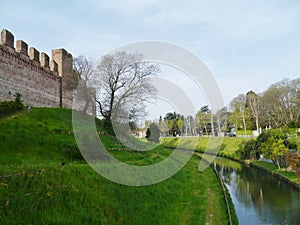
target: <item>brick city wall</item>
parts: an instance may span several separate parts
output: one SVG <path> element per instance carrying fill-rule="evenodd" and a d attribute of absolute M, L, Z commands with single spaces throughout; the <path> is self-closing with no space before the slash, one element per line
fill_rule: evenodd
<path fill-rule="evenodd" d="M 15 93 L 21 93 L 24 104 L 39 107 L 61 107 L 72 108 L 73 95 L 73 91 L 77 84 L 79 78 L 72 69 L 73 60 L 72 55 L 63 49 L 52 50 L 52 57 L 51 62 L 49 56 L 45 53 L 38 53 L 40 52 L 31 46 L 28 50 L 28 46 L 23 40 L 16 40 L 16 46 L 14 46 L 14 38 L 13 34 L 6 30 L 2 30 L 1 34 L 0 53 L 0 101 L 6 101 L 15 100 Z"/>

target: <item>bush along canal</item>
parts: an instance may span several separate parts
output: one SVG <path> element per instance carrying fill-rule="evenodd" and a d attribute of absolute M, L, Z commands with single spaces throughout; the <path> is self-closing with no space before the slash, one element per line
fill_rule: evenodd
<path fill-rule="evenodd" d="M 217 157 L 214 163 L 214 165 L 217 171 L 222 178 L 229 192 L 233 202 L 238 220 L 240 225 L 257 224 L 300 224 L 300 192 L 295 190 L 292 186 L 276 178 L 269 174 L 262 171 L 225 158 Z"/>

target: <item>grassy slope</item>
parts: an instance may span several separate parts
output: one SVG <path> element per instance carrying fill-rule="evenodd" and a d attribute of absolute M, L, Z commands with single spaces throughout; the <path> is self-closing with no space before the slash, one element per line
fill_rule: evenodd
<path fill-rule="evenodd" d="M 248 141 L 252 138 L 242 138 L 224 137 L 223 140 L 219 153 L 225 155 L 235 158 L 238 158 L 237 152 L 240 148 L 242 146 Z M 180 145 L 185 148 L 192 148 L 192 146 L 196 146 L 195 150 L 204 151 L 205 151 L 210 139 L 212 138 L 206 137 L 200 137 L 198 138 L 194 137 L 190 137 L 192 138 L 183 138 L 181 139 L 181 143 Z M 163 146 L 170 147 L 174 147 L 178 146 L 179 140 L 179 138 L 164 138 L 162 141 Z"/>
<path fill-rule="evenodd" d="M 221 156 L 228 156 L 232 158 L 239 159 L 240 159 L 239 155 L 238 155 L 237 151 L 244 146 L 245 143 L 251 139 L 252 138 L 239 138 L 225 137 L 223 140 L 222 146 L 219 152 Z M 295 174 L 295 172 L 287 172 L 285 168 L 278 169 L 277 165 L 270 163 L 259 161 L 251 161 L 251 163 L 258 165 L 265 168 L 272 172 L 275 172 L 281 175 L 286 177 L 295 183 L 300 183 Z M 206 137 L 202 137 L 198 138 L 193 137 L 191 138 L 184 138 L 183 143 L 183 147 L 190 148 L 191 148 L 192 144 L 196 142 L 196 150 L 204 151 L 209 140 L 210 139 Z M 165 138 L 162 142 L 164 146 L 171 147 L 176 147 L 178 143 L 179 139 L 177 138 Z"/>
<path fill-rule="evenodd" d="M 286 168 L 284 168 L 278 169 L 278 166 L 272 163 L 265 162 L 259 161 L 251 161 L 251 163 L 252 163 L 265 168 L 269 170 L 270 171 L 275 172 L 281 175 L 286 177 L 293 182 L 296 183 L 300 184 L 299 179 L 298 181 L 295 172 L 290 172 L 286 171 Z"/>
<path fill-rule="evenodd" d="M 51 163 L 57 163 L 65 159 L 62 149 L 71 145 L 74 144 L 74 138 L 70 135 L 66 135 L 67 131 L 69 131 L 71 126 L 69 122 L 71 118 L 70 113 L 65 110 L 61 110 L 59 114 L 58 114 L 56 109 L 47 109 L 46 111 L 38 109 L 34 109 L 31 113 L 22 112 L 0 120 L 0 139 L 1 161 L 1 173 L 11 172 L 27 166 L 36 165 L 45 163 L 49 164 L 51 158 Z"/>
<path fill-rule="evenodd" d="M 204 224 L 209 221 L 213 224 L 223 224 L 227 221 L 225 206 L 217 179 L 210 168 L 201 174 L 197 171 L 199 160 L 194 157 L 181 171 L 171 178 L 158 184 L 144 187 L 130 187 L 110 182 L 94 172 L 89 166 L 81 162 L 75 162 L 67 153 L 76 146 L 74 138 L 71 132 L 71 111 L 63 109 L 32 109 L 31 113 L 24 112 L 0 120 L 0 176 L 11 174 L 11 176 L 0 179 L 0 224 Z M 114 155 L 124 162 L 136 163 L 141 165 L 154 163 L 169 155 L 168 151 L 160 148 L 148 152 L 139 153 L 120 151 L 113 151 Z M 101 140 L 110 147 L 121 147 L 114 138 L 108 135 L 103 135 Z M 66 162 L 65 166 L 59 165 L 62 161 Z"/>

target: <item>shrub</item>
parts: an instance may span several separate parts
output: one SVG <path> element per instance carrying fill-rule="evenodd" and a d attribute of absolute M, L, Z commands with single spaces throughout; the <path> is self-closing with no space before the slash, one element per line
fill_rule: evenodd
<path fill-rule="evenodd" d="M 239 152 L 240 155 L 242 160 L 249 159 L 259 159 L 261 152 L 261 143 L 259 141 L 255 140 L 250 140 L 245 144 L 243 149 L 240 151 Z"/>
<path fill-rule="evenodd" d="M 297 148 L 298 142 L 297 144 L 298 140 L 295 138 L 291 138 L 287 140 L 287 147 L 288 149 L 297 150 Z"/>
<path fill-rule="evenodd" d="M 285 143 L 287 141 L 288 137 L 287 133 L 285 132 L 283 132 L 277 129 L 270 129 L 265 131 L 257 137 L 257 141 L 259 141 L 261 143 L 267 142 L 269 138 L 272 138 L 276 140 L 282 139 Z"/>
<path fill-rule="evenodd" d="M 283 140 L 281 139 L 275 140 L 277 139 L 270 138 L 267 143 L 263 143 L 262 146 L 262 151 L 267 157 L 268 158 L 272 159 L 273 161 L 277 163 L 278 168 L 280 169 L 280 166 L 284 164 L 284 156 L 290 151 L 286 147 Z"/>
<path fill-rule="evenodd" d="M 287 153 L 286 161 L 288 166 L 289 166 L 294 170 L 298 170 L 296 169 L 300 168 L 300 155 L 296 153 L 289 153 L 288 155 Z"/>
<path fill-rule="evenodd" d="M 159 143 L 160 133 L 160 131 L 158 127 L 153 122 L 147 130 L 146 133 L 146 137 L 149 142 Z"/>
<path fill-rule="evenodd" d="M 292 121 L 288 122 L 286 126 L 289 128 L 299 128 L 300 126 L 300 120 L 296 121 Z"/>
<path fill-rule="evenodd" d="M 0 117 L 3 117 L 11 114 L 23 109 L 24 107 L 21 101 L 21 94 L 17 93 L 15 97 L 15 101 L 10 101 L 0 102 Z"/>
<path fill-rule="evenodd" d="M 24 107 L 21 101 L 21 94 L 17 93 L 16 93 L 15 97 L 15 101 L 16 109 L 18 110 L 22 110 Z"/>

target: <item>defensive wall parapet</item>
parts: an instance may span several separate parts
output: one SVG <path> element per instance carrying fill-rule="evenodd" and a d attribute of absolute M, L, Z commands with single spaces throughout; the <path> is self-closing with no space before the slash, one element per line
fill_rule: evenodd
<path fill-rule="evenodd" d="M 64 49 L 58 49 L 52 50 L 52 55 L 51 59 L 45 52 L 40 52 L 32 46 L 28 48 L 28 44 L 22 40 L 17 40 L 15 45 L 13 34 L 7 30 L 3 29 L 1 33 L 0 52 L 0 101 L 6 101 L 13 100 L 16 93 L 20 93 L 25 104 L 40 107 L 64 107 L 71 108 L 72 106 L 73 95 L 72 94 L 77 85 L 79 77 L 73 70 L 73 56 Z"/>

